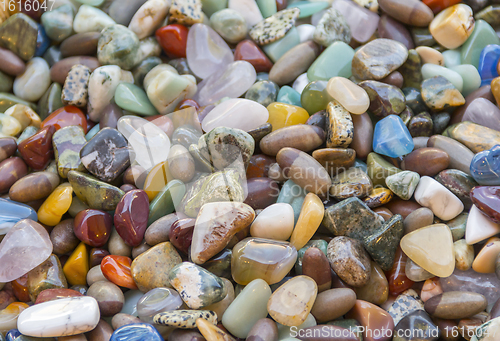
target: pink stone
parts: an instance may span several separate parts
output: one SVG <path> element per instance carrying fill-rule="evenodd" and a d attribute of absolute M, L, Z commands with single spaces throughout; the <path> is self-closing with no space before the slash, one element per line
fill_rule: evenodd
<path fill-rule="evenodd" d="M 477 98 L 468 106 L 462 119 L 462 121 L 469 121 L 495 130 L 500 131 L 500 110 L 497 106 L 487 99 L 483 98 Z"/>
<path fill-rule="evenodd" d="M 361 43 L 365 43 L 372 37 L 376 30 L 380 19 L 379 15 L 358 5 L 354 1 L 338 0 L 333 2 L 332 7 L 338 10 L 343 15 L 350 27 L 352 36 L 355 40 Z"/>

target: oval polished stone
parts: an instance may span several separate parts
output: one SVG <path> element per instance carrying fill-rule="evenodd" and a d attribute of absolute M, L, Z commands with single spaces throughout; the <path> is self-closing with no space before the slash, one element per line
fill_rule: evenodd
<path fill-rule="evenodd" d="M 251 40 L 244 40 L 239 42 L 235 49 L 234 54 L 234 60 L 243 60 L 248 62 L 254 66 L 256 72 L 269 72 L 273 66 L 273 64 L 260 48 L 260 47 Z M 279 84 L 275 79 L 274 81 Z"/>
<path fill-rule="evenodd" d="M 394 321 L 391 315 L 380 307 L 365 301 L 357 300 L 352 310 L 347 314 L 347 318 L 356 319 L 365 329 L 363 333 L 363 339 L 367 341 L 388 341 L 392 338 L 392 333 L 380 333 L 376 334 L 368 332 L 370 330 L 372 331 L 377 330 L 381 331 L 383 330 L 387 331 L 388 330 L 392 331 L 394 327 Z"/>
<path fill-rule="evenodd" d="M 92 284 L 89 288 L 87 292 L 87 296 L 95 298 L 98 303 L 101 316 L 112 316 L 120 312 L 123 306 L 125 299 L 121 290 L 118 286 L 108 281 L 99 281 Z"/>
<path fill-rule="evenodd" d="M 285 127 L 274 131 L 264 137 L 260 143 L 260 148 L 264 154 L 276 156 L 281 149 L 285 147 L 291 147 L 306 152 L 312 151 L 320 146 L 324 143 L 326 136 L 324 130 L 318 127 L 309 125 L 292 125 L 294 126 Z"/>
<path fill-rule="evenodd" d="M 58 255 L 62 255 L 70 252 L 76 248 L 81 241 L 75 236 L 74 231 L 74 223 L 73 219 L 67 219 L 62 221 L 53 228 L 50 234 L 50 238 L 53 245 L 53 253 Z"/>
<path fill-rule="evenodd" d="M 249 341 L 255 341 L 259 340 L 266 341 L 273 341 L 278 340 L 278 331 L 276 323 L 272 319 L 266 318 L 262 318 L 256 322 L 252 328 L 249 332 L 246 339 Z"/>
<path fill-rule="evenodd" d="M 60 179 L 58 175 L 54 173 L 46 171 L 47 172 L 38 172 L 32 173 L 16 181 L 11 187 L 9 191 L 9 198 L 12 200 L 25 203 L 31 201 L 45 198 L 59 185 Z"/>
<path fill-rule="evenodd" d="M 364 285 L 369 281 L 371 272 L 371 266 L 369 258 L 360 241 L 351 238 L 340 236 L 332 239 L 328 245 L 327 256 L 330 262 L 332 268 L 341 279 L 349 285 L 360 287 Z"/>
<path fill-rule="evenodd" d="M 18 57 L 15 53 L 8 49 L 0 48 L 0 59 L 1 63 L 0 70 L 12 76 L 17 76 L 23 74 L 26 68 L 26 65 L 22 59 Z"/>
<path fill-rule="evenodd" d="M 366 112 L 370 104 L 370 99 L 364 89 L 345 78 L 341 77 L 333 77 L 328 81 L 327 88 L 327 92 L 347 110 L 353 114 L 360 115 Z"/>
<path fill-rule="evenodd" d="M 80 126 L 83 130 L 86 135 L 87 131 L 87 121 L 85 116 L 82 111 L 78 108 L 74 106 L 65 106 L 65 107 L 58 109 L 49 115 L 42 123 L 41 129 L 50 126 L 55 126 L 56 131 L 62 128 L 75 125 Z"/>
<path fill-rule="evenodd" d="M 81 64 L 88 67 L 93 72 L 100 64 L 96 57 L 77 56 L 61 59 L 51 67 L 50 72 L 50 76 L 53 81 L 62 84 L 64 84 L 66 78 L 70 70 L 74 65 Z"/>
<path fill-rule="evenodd" d="M 149 200 L 147 194 L 142 190 L 133 190 L 126 193 L 125 194 L 117 205 L 114 216 L 114 224 L 118 233 L 127 244 L 131 246 L 137 246 L 142 242 L 147 225 L 149 214 Z"/>
<path fill-rule="evenodd" d="M 380 38 L 384 38 L 391 39 L 398 41 L 405 45 L 407 49 L 413 49 L 415 46 L 411 35 L 407 28 L 399 21 L 400 17 L 397 17 L 397 20 L 392 18 L 389 15 L 385 14 L 382 15 L 378 24 L 378 31 Z"/>
<path fill-rule="evenodd" d="M 3 137 L 5 138 L 0 138 L 0 162 L 3 161 L 9 157 L 13 156 L 17 148 L 17 144 L 15 139 L 11 137 Z"/>
<path fill-rule="evenodd" d="M 425 27 L 429 25 L 434 18 L 434 15 L 431 9 L 426 5 L 424 3 L 417 0 L 411 0 L 401 3 L 396 0 L 379 0 L 379 5 L 381 9 L 389 15 L 397 20 L 402 22 L 408 25 L 414 26 Z"/>
<path fill-rule="evenodd" d="M 496 186 L 478 186 L 473 188 L 470 192 L 470 197 L 473 203 L 479 210 L 490 218 L 493 222 L 500 223 L 500 187 Z"/>
<path fill-rule="evenodd" d="M 486 309 L 487 303 L 488 305 L 486 298 L 482 295 L 474 292 L 456 291 L 450 291 L 433 297 L 425 302 L 425 310 L 434 317 L 446 319 L 462 319 L 476 314 Z"/>
<path fill-rule="evenodd" d="M 74 232 L 78 239 L 91 246 L 98 247 L 105 245 L 109 238 L 111 233 L 112 221 L 112 217 L 106 212 L 93 209 L 88 209 L 80 212 L 76 215 L 74 223 Z"/>
<path fill-rule="evenodd" d="M 136 290 L 137 286 L 132 277 L 130 268 L 132 261 L 129 257 L 113 255 L 109 255 L 104 257 L 101 263 L 101 270 L 104 276 L 108 280 L 116 285 L 134 290 Z"/>
<path fill-rule="evenodd" d="M 401 168 L 404 170 L 408 170 L 413 171 L 417 173 L 422 176 L 433 176 L 440 172 L 448 167 L 449 163 L 449 158 L 448 154 L 444 151 L 440 149 L 426 147 L 428 148 L 421 148 L 412 152 L 404 157 L 403 161 L 401 163 Z"/>
<path fill-rule="evenodd" d="M 356 152 L 352 149 L 348 148 L 325 148 L 315 150 L 312 154 L 313 158 L 317 160 L 328 172 L 330 174 L 334 176 L 352 167 L 354 164 L 356 156 Z"/>
<path fill-rule="evenodd" d="M 449 158 L 449 167 L 451 168 L 460 170 L 470 175 L 470 165 L 474 156 L 474 153 L 464 145 L 457 141 L 448 137 L 440 135 L 432 135 L 427 142 L 427 147 L 436 148 L 440 149 L 444 151 L 448 154 Z"/>
<path fill-rule="evenodd" d="M 269 79 L 281 86 L 290 83 L 298 77 L 302 73 L 306 72 L 319 54 L 320 50 L 317 44 L 312 41 L 307 41 L 297 45 L 289 50 L 282 56 L 276 62 L 269 72 Z"/>
<path fill-rule="evenodd" d="M 98 40 L 100 36 L 100 32 L 86 32 L 82 33 L 78 33 L 67 38 L 61 43 L 60 48 L 62 58 L 70 57 L 75 56 L 83 56 L 87 55 L 92 56 L 96 54 L 97 50 Z"/>
<path fill-rule="evenodd" d="M 352 289 L 344 288 L 337 288 L 324 291 L 319 293 L 312 308 L 311 313 L 318 322 L 326 322 L 334 320 L 344 315 L 352 309 L 356 302 L 356 294 Z"/>
<path fill-rule="evenodd" d="M 172 224 L 169 234 L 169 239 L 172 244 L 180 251 L 185 254 L 187 254 L 192 242 L 193 232 L 195 224 L 195 219 L 188 218 L 178 220 Z"/>
<path fill-rule="evenodd" d="M 12 185 L 28 173 L 28 169 L 26 163 L 21 158 L 17 157 L 12 157 L 0 162 L 0 193 L 8 192 Z"/>
<path fill-rule="evenodd" d="M 247 196 L 244 201 L 244 202 L 254 209 L 263 209 L 276 202 L 279 194 L 278 183 L 274 180 L 264 177 L 259 178 L 252 178 L 247 180 Z"/>
<path fill-rule="evenodd" d="M 474 27 L 473 11 L 470 7 L 464 4 L 458 4 L 447 8 L 438 14 L 432 21 L 429 26 L 429 29 L 434 39 L 440 44 L 449 49 L 456 49 L 466 42 L 467 38 L 472 34 Z"/>
<path fill-rule="evenodd" d="M 319 249 L 315 247 L 309 247 L 305 252 L 303 256 L 302 263 L 302 274 L 311 277 L 316 283 L 318 287 L 318 292 L 321 292 L 325 290 L 330 289 L 331 283 L 331 274 L 329 262 L 325 254 Z"/>

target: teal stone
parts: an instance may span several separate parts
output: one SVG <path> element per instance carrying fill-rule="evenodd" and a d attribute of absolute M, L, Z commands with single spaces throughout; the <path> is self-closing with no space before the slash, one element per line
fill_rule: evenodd
<path fill-rule="evenodd" d="M 310 67 L 307 72 L 308 79 L 311 81 L 318 80 L 323 80 L 327 81 L 333 77 L 339 77 L 350 78 L 352 75 L 352 60 L 354 56 L 354 49 L 344 42 L 338 41 L 333 43 L 323 51 Z"/>
<path fill-rule="evenodd" d="M 42 57 L 46 60 L 50 67 L 51 67 L 56 63 L 63 59 L 59 46 L 50 46 L 45 52 Z"/>
<path fill-rule="evenodd" d="M 149 207 L 149 211 L 148 226 L 160 218 L 166 215 L 174 212 L 184 196 L 186 192 L 186 185 L 181 181 L 176 179 L 170 181 L 151 202 Z"/>
<path fill-rule="evenodd" d="M 450 68 L 450 69 L 458 73 L 462 77 L 463 81 L 462 93 L 464 97 L 468 95 L 479 88 L 481 84 L 481 77 L 476 67 L 470 64 L 463 64 L 461 65 L 454 66 Z"/>
<path fill-rule="evenodd" d="M 284 37 L 278 40 L 264 46 L 262 48 L 266 54 L 274 63 L 278 61 L 286 52 L 300 43 L 300 39 L 298 31 L 296 27 L 292 27 L 286 34 Z"/>
<path fill-rule="evenodd" d="M 55 81 L 47 90 L 38 103 L 37 112 L 41 119 L 43 120 L 56 110 L 64 106 L 61 99 L 62 93 L 62 88 L 60 84 Z"/>
<path fill-rule="evenodd" d="M 27 106 L 34 110 L 36 110 L 36 106 L 34 103 L 28 102 L 12 94 L 3 92 L 0 92 L 0 113 L 6 112 L 5 111 L 9 108 L 17 104 L 22 104 Z"/>
<path fill-rule="evenodd" d="M 486 21 L 482 20 L 477 20 L 475 23 L 474 29 L 472 33 L 467 40 L 462 46 L 461 51 L 461 59 L 463 64 L 471 64 L 478 68 L 479 64 L 479 58 L 482 51 L 487 45 L 493 44 L 500 45 L 500 39 L 497 35 L 495 31 Z"/>
<path fill-rule="evenodd" d="M 120 83 L 116 89 L 114 97 L 115 103 L 121 108 L 130 112 L 141 115 L 145 116 L 149 116 L 158 115 L 158 111 L 156 109 L 151 103 L 149 99 L 144 90 L 137 86 L 133 84 L 127 83 Z"/>
<path fill-rule="evenodd" d="M 68 4 L 59 7 L 53 10 L 43 13 L 41 17 L 41 22 L 46 33 L 48 37 L 52 40 L 57 42 L 61 42 L 72 34 L 73 30 L 73 23 L 74 15 L 73 6 Z"/>
<path fill-rule="evenodd" d="M 132 72 L 134 79 L 134 84 L 142 88 L 144 79 L 148 72 L 158 65 L 162 64 L 162 60 L 158 57 L 149 57 L 140 62 L 137 66 L 136 65 L 132 71 Z"/>
<path fill-rule="evenodd" d="M 86 140 L 88 141 L 94 137 L 99 131 L 100 130 L 100 126 L 98 122 L 93 128 L 89 130 L 85 137 Z"/>
<path fill-rule="evenodd" d="M 257 82 L 248 89 L 245 95 L 245 98 L 256 102 L 266 107 L 270 104 L 277 101 L 277 98 L 279 90 L 279 86 L 272 81 L 266 80 L 262 80 Z"/>
<path fill-rule="evenodd" d="M 278 92 L 277 101 L 282 103 L 289 104 L 301 107 L 301 94 L 291 87 L 287 85 L 281 87 L 280 91 Z"/>
<path fill-rule="evenodd" d="M 410 171 L 404 171 L 388 176 L 385 180 L 386 184 L 391 191 L 399 197 L 404 200 L 409 200 L 412 196 L 420 180 L 420 177 L 418 173 Z"/>
<path fill-rule="evenodd" d="M 468 214 L 467 212 L 463 212 L 455 218 L 445 223 L 450 228 L 454 242 L 461 239 L 465 236 L 466 227 L 468 218 Z"/>
<path fill-rule="evenodd" d="M 34 57 L 37 48 L 38 24 L 28 16 L 22 13 L 16 13 L 7 19 L 0 27 L 0 45 L 10 50 L 19 56 L 23 60 L 27 61 Z"/>
<path fill-rule="evenodd" d="M 21 142 L 37 133 L 39 130 L 40 129 L 34 126 L 29 126 L 25 128 L 21 134 L 17 139 L 17 144 L 19 145 Z"/>
<path fill-rule="evenodd" d="M 361 160 L 356 158 L 355 161 L 354 165 L 352 167 L 358 168 L 362 170 L 363 171 L 368 174 L 368 168 L 366 163 Z"/>
<path fill-rule="evenodd" d="M 104 2 L 106 0 L 75 0 L 78 2 L 82 4 L 88 5 L 91 6 L 97 7 L 101 6 Z"/>
<path fill-rule="evenodd" d="M 102 30 L 101 35 L 98 41 L 97 56 L 100 63 L 104 65 L 115 65 L 119 66 L 123 69 L 128 70 L 132 69 L 139 61 L 140 55 L 141 54 L 139 50 L 140 44 L 139 40 L 136 34 L 126 27 L 117 24 L 109 26 Z"/>
<path fill-rule="evenodd" d="M 300 9 L 300 13 L 298 18 L 304 18 L 309 17 L 316 13 L 321 11 L 329 7 L 330 3 L 329 2 L 319 1 L 297 1 L 288 5 L 287 8 L 298 8 Z"/>
<path fill-rule="evenodd" d="M 294 218 L 296 224 L 305 198 L 308 192 L 301 187 L 296 184 L 291 180 L 289 180 L 284 183 L 277 199 L 277 203 L 287 203 L 291 205 L 293 209 L 294 213 Z"/>
<path fill-rule="evenodd" d="M 227 8 L 228 4 L 228 0 L 201 0 L 202 8 L 203 12 L 210 18 L 212 14 L 216 13 L 216 12 L 221 10 Z"/>
<path fill-rule="evenodd" d="M 454 49 L 456 50 L 447 50 L 442 52 L 444 59 L 445 66 L 449 68 L 462 64 L 461 58 L 462 58 L 460 50 Z"/>
<path fill-rule="evenodd" d="M 307 250 L 312 247 L 315 247 L 321 250 L 325 255 L 326 257 L 327 253 L 327 250 L 328 244 L 325 240 L 319 239 L 317 240 L 312 240 L 306 243 L 306 245 L 302 248 L 298 250 L 298 254 L 296 263 L 295 264 L 295 271 L 296 275 L 301 275 L 302 273 L 302 264 L 304 255 Z"/>
<path fill-rule="evenodd" d="M 266 18 L 276 13 L 277 11 L 277 5 L 275 0 L 256 0 L 256 2 L 263 17 Z M 300 19 L 300 14 L 299 17 Z"/>
<path fill-rule="evenodd" d="M 0 92 L 8 92 L 12 91 L 13 85 L 13 81 L 14 81 L 12 77 L 8 75 L 1 71 L 0 72 Z"/>

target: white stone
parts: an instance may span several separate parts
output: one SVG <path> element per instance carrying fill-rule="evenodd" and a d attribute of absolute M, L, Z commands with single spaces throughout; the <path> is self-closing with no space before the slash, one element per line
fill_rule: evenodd
<path fill-rule="evenodd" d="M 300 43 L 302 43 L 313 39 L 314 32 L 316 27 L 310 24 L 303 24 L 296 27 L 299 35 L 300 41 Z"/>
<path fill-rule="evenodd" d="M 310 82 L 307 75 L 307 72 L 298 76 L 295 81 L 294 81 L 292 86 L 294 90 L 295 90 L 301 94 L 304 89 L 309 83 Z"/>
<path fill-rule="evenodd" d="M 114 96 L 116 89 L 120 83 L 124 82 L 129 83 L 134 83 L 132 72 L 122 70 L 119 66 L 113 65 L 107 65 L 96 68 L 92 73 L 89 79 L 88 92 L 88 112 L 90 119 L 96 122 L 100 122 L 101 115 L 103 110 L 110 102 Z"/>
<path fill-rule="evenodd" d="M 148 0 L 142 5 L 132 18 L 130 23 L 128 27 L 137 35 L 139 39 L 145 38 L 153 34 L 156 29 L 160 26 L 162 22 L 166 17 L 168 13 L 170 6 L 170 0 Z"/>
<path fill-rule="evenodd" d="M 344 108 L 352 114 L 360 115 L 364 113 L 368 110 L 370 103 L 369 97 L 366 91 L 362 88 L 348 79 L 343 77 L 333 77 L 328 81 L 326 89 L 329 95 L 339 102 Z"/>
<path fill-rule="evenodd" d="M 84 333 L 93 330 L 98 324 L 100 317 L 100 313 L 98 303 L 93 297 L 85 296 L 81 297 L 74 297 L 55 300 L 34 305 L 21 312 L 18 319 L 18 329 L 23 335 L 35 337 L 56 337 L 76 335 Z"/>
<path fill-rule="evenodd" d="M 463 210 L 464 206 L 460 199 L 441 184 L 432 178 L 427 176 L 421 178 L 414 194 L 415 199 L 419 204 L 425 207 L 430 208 L 437 217 L 445 221 L 451 220 L 460 214 Z"/>
<path fill-rule="evenodd" d="M 138 63 L 149 57 L 158 57 L 161 55 L 162 49 L 157 40 L 156 37 L 152 36 L 144 39 L 140 40 L 138 49 L 137 56 Z"/>
<path fill-rule="evenodd" d="M 49 64 L 41 57 L 35 57 L 28 62 L 24 73 L 16 77 L 14 81 L 13 90 L 14 94 L 22 99 L 32 102 L 38 101 L 43 95 L 49 87 L 51 83 Z"/>
<path fill-rule="evenodd" d="M 240 13 L 244 17 L 246 22 L 249 29 L 256 24 L 264 19 L 255 0 L 229 0 L 228 4 L 228 8 L 236 11 Z"/>
<path fill-rule="evenodd" d="M 499 233 L 500 233 L 500 224 L 495 223 L 492 221 L 485 215 L 474 205 L 473 205 L 470 210 L 467 220 L 465 237 L 467 244 L 472 245 L 482 241 Z"/>
<path fill-rule="evenodd" d="M 289 239 L 293 231 L 294 225 L 294 212 L 292 206 L 286 203 L 276 203 L 265 208 L 257 217 L 252 224 L 250 230 L 250 234 L 254 237 L 285 241 Z"/>
<path fill-rule="evenodd" d="M 116 23 L 114 20 L 101 10 L 92 6 L 86 5 L 81 5 L 75 17 L 73 24 L 73 28 L 76 33 L 91 32 L 101 32 L 105 28 Z"/>
<path fill-rule="evenodd" d="M 217 127 L 225 126 L 225 127 L 241 129 L 245 131 L 249 131 L 258 127 L 266 123 L 269 117 L 269 112 L 264 106 L 257 102 L 245 99 L 230 99 L 221 103 L 209 112 L 202 122 L 202 128 L 206 133 Z"/>

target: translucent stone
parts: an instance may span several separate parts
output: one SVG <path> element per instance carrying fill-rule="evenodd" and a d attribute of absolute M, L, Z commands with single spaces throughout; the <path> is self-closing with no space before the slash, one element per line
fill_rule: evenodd
<path fill-rule="evenodd" d="M 305 197 L 297 223 L 290 239 L 290 244 L 294 246 L 298 250 L 305 246 L 306 244 L 312 237 L 319 227 L 324 217 L 324 206 L 320 198 L 313 193 L 308 193 Z"/>
<path fill-rule="evenodd" d="M 465 239 L 469 245 L 473 245 L 497 234 L 500 233 L 500 224 L 495 223 L 479 210 L 476 205 L 473 205 L 470 210 L 467 220 L 465 235 Z"/>
<path fill-rule="evenodd" d="M 329 94 L 351 113 L 360 115 L 366 112 L 370 104 L 370 100 L 365 90 L 348 79 L 343 77 L 333 77 L 328 82 L 326 90 Z"/>
<path fill-rule="evenodd" d="M 137 303 L 137 312 L 140 319 L 148 323 L 152 323 L 154 316 L 158 313 L 168 311 L 176 310 L 183 304 L 182 300 L 179 295 L 175 290 L 168 288 L 156 288 L 151 290 L 142 296 Z"/>
<path fill-rule="evenodd" d="M 211 28 L 209 26 L 202 24 L 194 24 L 189 31 L 187 42 L 186 52 L 187 60 L 189 67 L 194 74 L 200 78 L 205 79 L 213 73 L 222 69 L 230 63 L 234 61 L 234 56 L 226 42 Z"/>
<path fill-rule="evenodd" d="M 257 128 L 267 122 L 269 117 L 269 113 L 267 109 L 257 102 L 245 99 L 235 99 L 237 98 L 224 101 L 211 110 L 202 122 L 202 127 L 204 131 L 208 132 L 217 127 L 221 127 L 221 126 L 240 129 L 245 131 L 249 131 Z"/>
<path fill-rule="evenodd" d="M 431 177 L 423 176 L 420 180 L 414 194 L 415 200 L 422 206 L 430 208 L 437 217 L 443 220 L 447 221 L 452 219 L 459 215 L 463 210 L 464 206 L 460 199 L 449 190 Z"/>
<path fill-rule="evenodd" d="M 376 30 L 380 19 L 379 15 L 369 10 L 362 7 L 351 1 L 342 0 L 338 0 L 333 2 L 332 8 L 336 9 L 343 15 L 350 27 L 353 39 L 361 43 L 365 43 L 372 37 Z"/>
<path fill-rule="evenodd" d="M 292 206 L 287 203 L 276 203 L 265 208 L 256 218 L 252 224 L 250 230 L 250 234 L 254 237 L 285 241 L 289 239 L 294 227 L 294 211 Z"/>
<path fill-rule="evenodd" d="M 413 140 L 406 126 L 398 115 L 390 115 L 376 123 L 375 127 L 373 141 L 373 149 L 376 153 L 392 157 L 399 157 L 408 154 L 413 150 L 414 146 Z"/>
<path fill-rule="evenodd" d="M 275 63 L 288 51 L 292 48 L 300 43 L 300 38 L 297 29 L 293 26 L 286 34 L 283 38 L 266 45 L 262 47 L 263 50 L 270 59 Z"/>
<path fill-rule="evenodd" d="M 456 72 L 462 77 L 463 81 L 463 85 L 462 92 L 463 96 L 467 96 L 471 93 L 479 88 L 482 84 L 480 75 L 476 67 L 470 64 L 464 64 L 462 65 L 458 65 L 450 68 L 451 70 Z"/>

